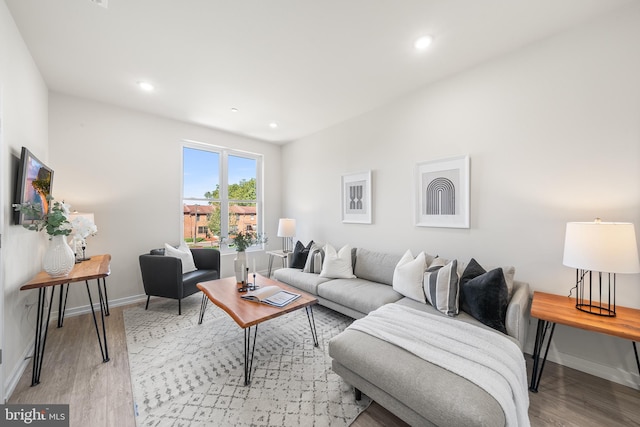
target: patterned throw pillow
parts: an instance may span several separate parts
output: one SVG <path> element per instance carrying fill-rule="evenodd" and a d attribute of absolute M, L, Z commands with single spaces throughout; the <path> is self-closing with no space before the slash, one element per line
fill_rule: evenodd
<path fill-rule="evenodd" d="M 424 275 L 423 285 L 427 300 L 436 309 L 449 316 L 454 316 L 458 314 L 458 294 L 459 288 L 458 284 L 457 261 L 454 260 L 443 266 L 433 262 L 437 265 L 429 267 Z"/>
<path fill-rule="evenodd" d="M 291 268 L 303 269 L 305 265 L 311 248 L 313 244 L 313 239 L 306 247 L 298 240 L 294 249 Z"/>
<path fill-rule="evenodd" d="M 322 246 L 316 243 L 313 243 L 309 251 L 303 270 L 303 272 L 310 273 L 318 274 L 321 272 L 324 259 L 324 251 Z"/>

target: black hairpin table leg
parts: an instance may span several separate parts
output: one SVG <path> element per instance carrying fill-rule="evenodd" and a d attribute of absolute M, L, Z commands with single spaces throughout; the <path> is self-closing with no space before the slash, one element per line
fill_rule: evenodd
<path fill-rule="evenodd" d="M 44 315 L 46 299 L 46 288 L 39 288 L 36 326 L 34 348 L 32 374 L 32 381 L 31 386 L 34 386 L 40 383 L 40 377 L 45 349 L 52 304 L 55 291 L 55 285 L 52 289 L 47 312 L 46 321 Z"/>
<path fill-rule="evenodd" d="M 309 322 L 311 330 L 313 340 L 315 348 L 319 346 L 318 341 L 316 328 L 315 321 L 313 314 L 312 306 L 306 306 L 305 308 Z"/>
<path fill-rule="evenodd" d="M 104 295 L 104 299 L 102 304 L 101 306 L 104 311 L 104 316 L 108 316 L 110 315 L 108 299 L 107 293 L 106 282 L 106 277 L 102 277 L 102 283 Z M 98 287 L 100 287 L 100 278 L 97 279 L 98 283 Z"/>
<path fill-rule="evenodd" d="M 108 348 L 104 316 L 105 314 L 103 310 L 104 304 L 103 295 L 99 280 L 98 281 L 98 290 L 100 310 L 102 327 L 102 338 L 100 333 L 94 308 L 91 296 L 89 285 L 89 280 L 85 281 L 85 282 L 93 318 L 101 352 L 103 358 L 103 362 L 109 362 Z"/>
<path fill-rule="evenodd" d="M 208 297 L 203 293 L 201 304 L 201 308 L 200 311 L 198 324 L 202 324 L 204 316 L 208 301 Z"/>
<path fill-rule="evenodd" d="M 249 385 L 251 381 L 252 369 L 257 333 L 258 325 L 253 326 L 254 330 L 253 345 L 251 345 L 251 331 L 252 327 L 248 327 L 244 329 L 244 386 Z"/>
<path fill-rule="evenodd" d="M 547 358 L 549 349 L 554 332 L 556 324 L 539 319 L 538 322 L 537 330 L 534 348 L 533 363 L 533 367 L 530 386 L 529 390 L 536 393 L 538 392 L 538 388 L 542 374 Z M 550 324 L 552 325 L 541 366 L 539 366 L 540 356 L 548 328 Z"/>

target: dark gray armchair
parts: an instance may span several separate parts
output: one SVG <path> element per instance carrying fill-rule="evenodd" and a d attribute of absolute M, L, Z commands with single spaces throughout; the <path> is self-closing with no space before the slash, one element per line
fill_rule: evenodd
<path fill-rule="evenodd" d="M 152 249 L 149 254 L 140 255 L 139 260 L 144 288 L 148 299 L 144 310 L 148 309 L 150 297 L 154 296 L 177 299 L 179 315 L 181 314 L 181 299 L 198 292 L 197 283 L 220 278 L 220 253 L 217 249 L 193 248 L 191 250 L 197 270 L 184 274 L 182 272 L 182 261 L 176 257 L 164 256 L 164 249 Z"/>

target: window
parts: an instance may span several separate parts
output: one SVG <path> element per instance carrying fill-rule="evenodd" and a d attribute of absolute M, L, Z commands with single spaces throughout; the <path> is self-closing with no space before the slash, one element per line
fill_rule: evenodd
<path fill-rule="evenodd" d="M 226 238 L 232 238 L 240 231 L 250 231 L 254 233 L 261 233 L 262 227 L 261 177 L 262 157 L 258 155 L 198 144 L 185 143 L 183 150 L 183 238 L 191 246 L 219 248 L 223 251 L 234 249 L 228 247 Z"/>

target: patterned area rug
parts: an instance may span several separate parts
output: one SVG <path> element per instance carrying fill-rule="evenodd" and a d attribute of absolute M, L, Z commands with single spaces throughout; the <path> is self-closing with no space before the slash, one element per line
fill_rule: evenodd
<path fill-rule="evenodd" d="M 352 319 L 317 305 L 314 309 L 319 347 L 314 346 L 305 310 L 299 310 L 259 325 L 251 385 L 244 386 L 243 332 L 227 314 L 209 302 L 202 326 L 197 324 L 202 294 L 196 294 L 182 301 L 182 316 L 177 316 L 177 300 L 153 299 L 147 312 L 142 305 L 125 311 L 124 315 L 131 374 L 138 426 L 346 426 L 371 403 L 365 395 L 360 403 L 355 401 L 352 388 L 331 370 L 331 359 L 328 355 L 328 341 L 351 323 Z"/>

